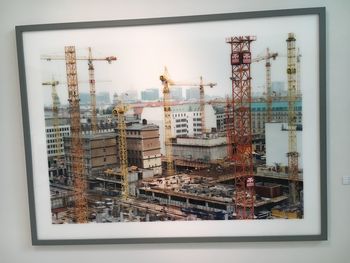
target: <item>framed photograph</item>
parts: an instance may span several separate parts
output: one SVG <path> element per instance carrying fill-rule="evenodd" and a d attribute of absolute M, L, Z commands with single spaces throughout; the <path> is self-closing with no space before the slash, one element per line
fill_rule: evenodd
<path fill-rule="evenodd" d="M 325 8 L 297 9 L 108 21 L 16 26 L 16 30 L 26 161 L 32 245 L 102 244 L 125 243 L 270 241 L 327 240 L 326 117 L 326 85 Z"/>

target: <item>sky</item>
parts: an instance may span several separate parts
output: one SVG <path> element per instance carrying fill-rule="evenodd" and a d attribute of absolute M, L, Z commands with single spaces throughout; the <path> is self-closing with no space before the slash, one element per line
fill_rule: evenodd
<path fill-rule="evenodd" d="M 104 61 L 95 61 L 96 92 L 108 91 L 112 94 L 126 92 L 131 89 L 139 91 L 149 88 L 163 88 L 159 79 L 166 65 L 172 79 L 176 81 L 196 83 L 202 75 L 205 82 L 216 82 L 217 86 L 212 89 L 206 89 L 206 94 L 210 96 L 224 96 L 231 93 L 231 84 L 230 45 L 225 42 L 225 37 L 244 35 L 256 36 L 257 40 L 251 43 L 252 58 L 265 54 L 267 46 L 273 52 L 279 52 L 279 57 L 272 64 L 271 71 L 272 81 L 286 81 L 287 49 L 286 40 L 289 32 L 295 33 L 297 46 L 302 54 L 301 63 L 301 89 L 315 84 L 315 78 L 311 76 L 317 77 L 318 49 L 317 21 L 316 16 L 300 16 L 296 17 L 267 18 L 167 25 L 127 27 L 78 30 L 69 30 L 36 32 L 33 38 L 33 56 L 35 53 L 40 69 L 40 81 L 48 81 L 54 78 L 60 81 L 66 81 L 64 61 L 53 61 L 49 62 L 40 60 L 40 55 L 64 55 L 64 46 L 71 45 L 76 46 L 77 56 L 88 56 L 88 47 L 92 47 L 93 55 L 97 57 L 116 56 L 118 60 L 110 64 Z M 252 92 L 263 92 L 265 83 L 265 61 L 251 64 Z M 77 62 L 79 81 L 86 82 L 79 85 L 80 92 L 88 92 L 88 69 L 86 60 Z M 67 100 L 67 86 L 60 86 L 58 92 L 62 104 Z M 42 86 L 46 104 L 51 102 L 50 90 L 47 86 Z"/>

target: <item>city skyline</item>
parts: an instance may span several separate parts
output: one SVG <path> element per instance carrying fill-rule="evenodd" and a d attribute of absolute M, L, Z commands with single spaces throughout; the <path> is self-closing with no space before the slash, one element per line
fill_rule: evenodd
<path fill-rule="evenodd" d="M 92 46 L 93 57 L 117 56 L 117 60 L 109 65 L 105 62 L 95 62 L 96 91 L 108 91 L 111 95 L 116 92 L 120 94 L 129 90 L 137 90 L 139 96 L 142 90 L 150 88 L 162 88 L 159 77 L 164 71 L 166 65 L 173 81 L 198 82 L 201 75 L 205 82 L 214 82 L 218 84 L 215 88 L 206 90 L 207 95 L 215 95 L 219 93 L 223 95 L 230 94 L 231 85 L 230 80 L 230 47 L 225 41 L 226 37 L 237 35 L 255 35 L 258 39 L 252 42 L 251 49 L 253 58 L 265 54 L 267 46 L 273 52 L 279 52 L 277 59 L 271 61 L 271 66 L 272 81 L 281 81 L 286 82 L 286 57 L 287 49 L 286 40 L 288 32 L 294 32 L 296 36 L 296 45 L 300 48 L 302 56 L 301 63 L 302 72 L 301 79 L 301 88 L 314 85 L 314 79 L 306 76 L 312 76 L 314 65 L 317 61 L 317 38 L 301 25 L 307 23 L 312 24 L 313 17 L 302 17 L 296 21 L 291 18 L 285 18 L 285 27 L 279 28 L 279 19 L 263 20 L 259 24 L 254 21 L 224 21 L 205 23 L 190 23 L 184 28 L 180 25 L 162 25 L 147 27 L 116 28 L 109 32 L 108 42 L 105 41 L 106 29 L 93 29 L 88 33 L 83 30 L 76 30 L 74 37 L 64 32 L 56 32 L 52 37 L 51 41 L 45 42 L 45 46 L 39 45 L 35 48 L 37 59 L 42 55 L 63 55 L 63 46 L 75 44 L 78 56 L 87 56 L 87 47 Z M 39 63 L 43 73 L 40 77 L 41 81 L 49 81 L 52 77 L 65 82 L 65 66 L 64 61 L 47 61 L 41 60 Z M 252 92 L 264 92 L 263 87 L 265 83 L 265 63 L 262 61 L 251 65 L 252 79 Z M 79 82 L 88 80 L 87 62 L 83 61 L 77 64 Z M 66 101 L 68 90 L 59 88 L 58 92 L 62 102 Z M 88 91 L 88 84 L 79 84 L 80 92 Z M 273 31 L 269 30 L 265 23 L 276 25 Z M 45 92 L 45 100 L 49 100 L 49 91 L 48 88 Z M 96 36 L 92 40 L 90 36 L 92 30 Z M 110 81 L 111 83 L 99 83 L 99 81 Z M 294 22 L 288 24 L 289 19 Z M 149 33 L 153 37 L 148 37 Z"/>

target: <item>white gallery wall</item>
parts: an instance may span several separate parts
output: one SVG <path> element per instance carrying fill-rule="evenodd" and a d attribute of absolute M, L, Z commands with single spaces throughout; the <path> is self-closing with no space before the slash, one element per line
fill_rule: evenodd
<path fill-rule="evenodd" d="M 349 163 L 350 135 L 350 90 L 349 86 L 350 58 L 349 44 L 350 40 L 350 0 L 295 0 L 291 1 L 269 0 L 219 0 L 215 1 L 205 0 L 47 0 L 0 0 L 0 145 L 0 263 L 25 262 L 68 262 L 140 262 L 144 263 L 167 262 L 270 262 L 297 263 L 310 262 L 350 262 L 350 258 L 347 254 L 350 242 L 350 185 L 342 185 L 342 176 L 350 175 Z M 15 36 L 15 25 L 54 23 L 176 16 L 278 9 L 314 7 L 326 6 L 327 32 L 327 64 L 328 172 L 328 204 L 329 236 L 328 241 L 298 242 L 234 243 L 157 244 L 119 245 L 78 246 L 57 246 L 35 247 L 31 245 L 24 146 Z"/>

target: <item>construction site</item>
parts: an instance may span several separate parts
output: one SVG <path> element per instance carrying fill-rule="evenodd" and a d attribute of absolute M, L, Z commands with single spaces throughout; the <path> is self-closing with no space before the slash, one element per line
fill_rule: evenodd
<path fill-rule="evenodd" d="M 119 63 L 117 56 L 94 57 L 90 47 L 86 56 L 77 56 L 75 46 L 65 46 L 63 56 L 42 56 L 44 63 L 53 63 L 57 60 L 65 61 L 66 84 L 56 80 L 46 81 L 41 85 L 51 87 L 52 106 L 45 109 L 49 176 L 51 200 L 52 224 L 73 223 L 141 222 L 183 220 L 237 220 L 292 219 L 303 218 L 303 199 L 302 122 L 300 75 L 300 54 L 294 33 L 289 33 L 284 44 L 287 61 L 285 73 L 287 80 L 285 94 L 276 95 L 272 88 L 271 68 L 274 61 L 281 55 L 266 48 L 265 54 L 253 56 L 251 48 L 258 39 L 254 36 L 240 36 L 230 37 L 225 40 L 230 56 L 226 67 L 230 69 L 231 94 L 208 101 L 205 96 L 205 89 L 219 89 L 216 82 L 205 82 L 201 76 L 198 82 L 183 82 L 174 80 L 167 69 L 159 76 L 162 98 L 157 104 L 140 101 L 130 103 L 121 98 L 109 105 L 111 113 L 101 114 L 96 103 L 95 63 Z M 77 69 L 83 63 L 87 63 L 90 104 L 84 112 L 80 104 Z M 252 96 L 252 75 L 251 64 L 262 62 L 265 67 L 265 93 L 258 98 Z M 197 100 L 180 101 L 171 97 L 172 88 L 197 88 L 199 96 Z M 65 109 L 60 105 L 57 90 L 59 85 L 66 85 L 69 106 Z"/>

